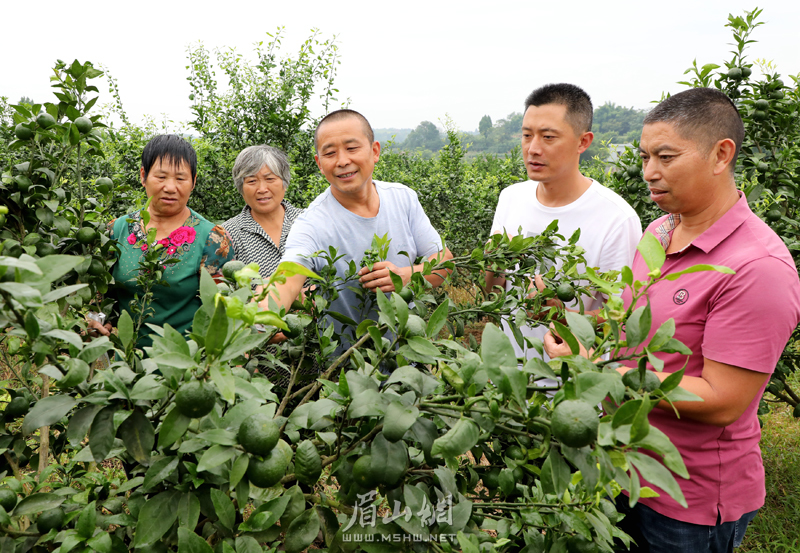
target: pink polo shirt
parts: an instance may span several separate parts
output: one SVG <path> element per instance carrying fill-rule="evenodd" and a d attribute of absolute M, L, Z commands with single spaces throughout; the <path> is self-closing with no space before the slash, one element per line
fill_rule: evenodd
<path fill-rule="evenodd" d="M 707 272 L 687 274 L 674 281 L 662 281 L 650 289 L 649 296 L 653 319 L 650 338 L 663 322 L 673 317 L 676 325 L 675 337 L 692 350 L 685 376 L 702 376 L 704 358 L 758 372 L 772 373 L 793 330 L 800 321 L 800 284 L 795 264 L 781 239 L 750 210 L 746 198 L 742 197 L 727 213 L 682 251 L 667 255 L 661 274 L 673 273 L 697 264 L 710 264 L 726 266 L 736 271 L 735 275 Z M 766 383 L 737 421 L 723 428 L 683 418 L 679 420 L 673 413 L 657 408 L 650 413 L 650 423 L 664 432 L 679 450 L 690 474 L 690 480 L 676 477 L 687 500 L 688 509 L 683 508 L 665 492 L 649 483 L 662 496 L 640 500 L 644 504 L 670 518 L 701 525 L 716 525 L 718 512 L 722 522 L 734 521 L 764 505 L 765 491 L 764 472 L 759 444 L 761 433 L 756 410 Z M 646 229 L 667 244 L 671 238 L 671 222 L 666 215 L 653 223 Z M 683 366 L 687 356 L 658 353 L 658 357 L 665 361 L 664 372 L 675 372 Z M 646 280 L 648 268 L 638 251 L 632 264 L 635 279 Z M 632 297 L 627 291 L 623 298 L 628 306 Z"/>

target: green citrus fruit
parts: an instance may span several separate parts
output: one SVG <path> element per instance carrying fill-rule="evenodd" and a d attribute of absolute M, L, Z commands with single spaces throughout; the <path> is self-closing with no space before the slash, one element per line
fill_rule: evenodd
<path fill-rule="evenodd" d="M 599 422 L 597 413 L 592 405 L 582 400 L 564 400 L 553 411 L 551 421 L 551 429 L 554 437 L 566 445 L 575 448 L 579 448 L 589 445 L 596 439 Z"/>
<path fill-rule="evenodd" d="M 465 329 L 464 323 L 461 319 L 457 319 L 456 321 L 454 337 L 463 337 Z"/>
<path fill-rule="evenodd" d="M 641 174 L 641 167 L 637 165 L 633 165 L 628 167 L 627 166 L 626 172 L 629 178 L 636 178 L 640 176 Z"/>
<path fill-rule="evenodd" d="M 505 449 L 505 455 L 515 460 L 520 461 L 527 459 L 527 456 L 520 446 L 516 445 L 512 445 Z"/>
<path fill-rule="evenodd" d="M 8 404 L 4 412 L 6 417 L 16 418 L 26 414 L 29 410 L 30 406 L 29 400 L 23 396 L 19 396 L 12 399 Z"/>
<path fill-rule="evenodd" d="M 274 449 L 280 436 L 280 429 L 274 420 L 263 413 L 256 413 L 246 418 L 240 426 L 237 436 L 238 441 L 247 452 L 257 455 L 264 456 Z"/>
<path fill-rule="evenodd" d="M 627 192 L 630 194 L 634 194 L 639 192 L 640 190 L 640 186 L 637 182 L 633 182 L 629 184 L 628 184 L 626 188 Z"/>
<path fill-rule="evenodd" d="M 408 318 L 406 325 L 406 336 L 411 337 L 425 337 L 426 333 L 427 325 L 423 319 L 417 315 L 411 314 Z"/>
<path fill-rule="evenodd" d="M 785 96 L 783 91 L 777 90 L 773 91 L 769 93 L 769 98 L 775 100 L 782 100 Z"/>
<path fill-rule="evenodd" d="M 561 283 L 556 289 L 556 294 L 559 300 L 563 302 L 568 302 L 574 300 L 575 296 L 575 291 L 571 284 L 567 283 Z"/>
<path fill-rule="evenodd" d="M 353 466 L 352 473 L 354 482 L 366 489 L 373 489 L 379 485 L 381 481 L 378 468 L 372 466 L 372 460 L 371 455 L 364 455 L 357 460 Z"/>
<path fill-rule="evenodd" d="M 756 166 L 757 170 L 762 173 L 767 172 L 769 169 L 769 164 L 765 162 L 758 162 Z"/>
<path fill-rule="evenodd" d="M 499 486 L 499 479 L 501 470 L 496 467 L 491 469 L 484 473 L 481 477 L 482 482 L 484 487 L 490 490 L 497 489 Z"/>
<path fill-rule="evenodd" d="M 93 276 L 100 276 L 106 272 L 106 266 L 103 262 L 96 258 L 92 258 L 89 269 L 88 268 L 88 273 Z"/>
<path fill-rule="evenodd" d="M 759 99 L 755 101 L 754 106 L 756 110 L 767 111 L 769 108 L 769 101 L 765 99 Z"/>
<path fill-rule="evenodd" d="M 75 119 L 74 124 L 78 130 L 81 134 L 85 134 L 89 133 L 92 129 L 93 125 L 92 121 L 88 118 L 84 117 L 79 117 Z"/>
<path fill-rule="evenodd" d="M 15 128 L 15 135 L 18 139 L 26 141 L 31 139 L 33 136 L 33 131 L 22 123 L 19 123 Z"/>
<path fill-rule="evenodd" d="M 793 416 L 796 418 L 800 418 L 800 403 L 794 407 L 793 412 Z"/>
<path fill-rule="evenodd" d="M 646 369 L 644 381 L 640 378 L 640 374 L 638 369 L 634 369 L 625 373 L 622 378 L 623 384 L 629 388 L 636 390 L 643 390 L 647 392 L 651 392 L 655 390 L 660 386 L 661 382 L 657 375 L 652 371 Z"/>
<path fill-rule="evenodd" d="M 40 242 L 36 244 L 36 254 L 40 257 L 44 257 L 55 254 L 57 250 L 51 243 L 47 242 Z"/>
<path fill-rule="evenodd" d="M 100 193 L 105 194 L 109 192 L 113 187 L 113 181 L 109 178 L 105 177 L 101 177 L 95 180 L 95 184 L 97 189 Z"/>
<path fill-rule="evenodd" d="M 589 540 L 584 537 L 579 535 L 576 535 L 569 538 L 567 542 L 567 549 L 568 553 L 597 553 L 599 550 L 597 546 L 593 541 Z"/>
<path fill-rule="evenodd" d="M 200 418 L 208 414 L 213 410 L 216 400 L 216 394 L 214 390 L 211 386 L 200 380 L 194 379 L 181 385 L 175 396 L 175 404 L 180 413 L 191 418 Z"/>
<path fill-rule="evenodd" d="M 4 205 L 0 205 L 0 214 L 4 215 L 8 213 L 9 212 L 8 207 Z"/>
<path fill-rule="evenodd" d="M 748 78 L 752 73 L 752 71 L 750 67 L 746 67 L 746 66 L 741 68 L 743 78 Z"/>
<path fill-rule="evenodd" d="M 300 318 L 295 314 L 288 314 L 284 317 L 284 321 L 289 329 L 283 332 L 286 337 L 290 339 L 299 337 L 303 333 L 304 327 Z"/>
<path fill-rule="evenodd" d="M 60 529 L 63 525 L 65 516 L 63 510 L 59 508 L 55 508 L 50 510 L 45 511 L 40 514 L 37 520 L 37 525 L 39 532 L 46 533 L 53 529 Z"/>
<path fill-rule="evenodd" d="M 758 121 L 763 121 L 767 119 L 768 115 L 766 111 L 759 110 L 755 110 L 757 111 L 754 111 L 752 116 L 753 120 Z"/>
<path fill-rule="evenodd" d="M 225 278 L 230 280 L 234 280 L 234 273 L 244 268 L 245 264 L 241 261 L 237 260 L 232 260 L 225 263 L 222 268 L 222 273 Z"/>
<path fill-rule="evenodd" d="M 41 127 L 45 129 L 49 128 L 56 124 L 56 120 L 49 114 L 45 112 L 38 115 L 37 120 L 37 124 Z"/>
<path fill-rule="evenodd" d="M 251 456 L 246 474 L 250 483 L 255 486 L 261 488 L 270 488 L 279 482 L 284 477 L 289 464 L 283 451 L 278 448 L 275 448 L 263 458 Z"/>
<path fill-rule="evenodd" d="M 772 83 L 771 87 L 774 89 L 779 89 L 784 87 L 784 83 L 781 79 L 777 79 Z"/>
<path fill-rule="evenodd" d="M 776 222 L 780 220 L 781 220 L 782 216 L 781 211 L 778 209 L 770 209 L 766 214 L 766 219 L 770 222 Z"/>
<path fill-rule="evenodd" d="M 308 485 L 314 485 L 318 480 L 322 471 L 322 461 L 316 446 L 309 440 L 303 440 L 297 447 L 295 455 L 295 474 L 299 482 Z"/>
<path fill-rule="evenodd" d="M 735 67 L 730 69 L 727 73 L 727 77 L 730 79 L 735 80 L 740 80 L 743 76 L 743 70 L 737 67 Z"/>
<path fill-rule="evenodd" d="M 406 303 L 410 302 L 413 298 L 413 293 L 412 291 L 409 287 L 405 286 L 400 290 L 399 294 L 400 296 Z"/>
<path fill-rule="evenodd" d="M 0 491 L 0 504 L 7 513 L 11 512 L 17 504 L 18 498 L 17 494 L 13 490 L 6 488 L 2 488 Z"/>
<path fill-rule="evenodd" d="M 97 231 L 90 227 L 82 227 L 75 236 L 78 242 L 85 245 L 92 244 L 97 238 Z"/>

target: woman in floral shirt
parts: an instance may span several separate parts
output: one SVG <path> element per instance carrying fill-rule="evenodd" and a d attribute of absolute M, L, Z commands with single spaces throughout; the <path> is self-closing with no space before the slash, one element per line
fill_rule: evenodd
<path fill-rule="evenodd" d="M 190 328 L 195 314 L 201 303 L 198 295 L 200 271 L 206 269 L 214 278 L 220 278 L 221 266 L 235 256 L 229 236 L 223 228 L 208 221 L 186 206 L 196 180 L 196 155 L 189 142 L 176 135 L 159 135 L 149 141 L 142 154 L 141 180 L 149 199 L 147 210 L 150 216 L 149 224 L 144 228 L 141 211 L 130 213 L 109 223 L 110 237 L 119 243 L 120 253 L 111 271 L 116 283 L 116 294 L 120 309 L 127 309 L 132 299 L 143 292 L 136 283 L 141 255 L 150 248 L 159 248 L 161 260 L 178 259 L 177 263 L 164 265 L 163 277 L 170 286 L 154 286 L 152 307 L 155 313 L 144 322 L 158 326 L 170 325 L 181 334 Z M 149 347 L 152 343 L 149 327 L 142 325 L 138 347 Z M 147 230 L 156 229 L 155 242 L 147 244 Z"/>

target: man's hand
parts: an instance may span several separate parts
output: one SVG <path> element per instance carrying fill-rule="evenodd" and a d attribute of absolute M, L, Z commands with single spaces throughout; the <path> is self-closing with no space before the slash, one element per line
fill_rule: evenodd
<path fill-rule="evenodd" d="M 110 323 L 102 324 L 98 321 L 91 319 L 87 319 L 87 331 L 90 336 L 109 336 L 111 333 L 113 328 Z"/>
<path fill-rule="evenodd" d="M 557 333 L 553 325 L 550 325 L 550 331 L 543 337 L 543 342 L 545 353 L 552 359 L 573 354 L 570 347 Z M 589 356 L 587 351 L 583 345 L 579 342 L 580 352 L 579 350 L 579 355 L 588 358 Z"/>
<path fill-rule="evenodd" d="M 372 271 L 367 267 L 362 268 L 359 272 L 361 285 L 370 290 L 374 290 L 379 288 L 384 292 L 391 292 L 396 290 L 389 274 L 394 273 L 401 277 L 404 286 L 410 282 L 412 271 L 412 267 L 406 267 L 400 268 L 388 261 L 382 261 L 372 264 Z"/>

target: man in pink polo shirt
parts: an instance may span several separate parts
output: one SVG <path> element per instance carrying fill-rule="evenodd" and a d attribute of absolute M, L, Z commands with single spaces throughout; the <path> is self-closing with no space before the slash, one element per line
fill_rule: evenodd
<path fill-rule="evenodd" d="M 650 423 L 664 431 L 678 448 L 690 474 L 690 480 L 678 479 L 689 506 L 685 509 L 653 484 L 661 497 L 643 499 L 630 511 L 625 500 L 617 503 L 627 514 L 623 527 L 646 552 L 729 552 L 741 542 L 745 529 L 765 500 L 764 471 L 759 446 L 760 428 L 756 413 L 760 397 L 792 332 L 800 320 L 800 283 L 794 262 L 780 238 L 750 210 L 745 197 L 735 188 L 734 169 L 745 131 L 736 107 L 723 93 L 715 89 L 697 88 L 678 93 L 659 104 L 646 116 L 639 150 L 652 199 L 669 214 L 653 222 L 646 230 L 660 239 L 667 255 L 661 274 L 673 273 L 699 263 L 727 266 L 735 271 L 734 276 L 711 271 L 685 275 L 674 281 L 661 281 L 648 292 L 652 313 L 651 336 L 668 318 L 675 318 L 676 338 L 692 349 L 681 386 L 699 396 L 703 402 L 676 402 L 681 418 L 677 419 L 669 405 L 662 404 L 650 414 Z M 687 358 L 679 354 L 658 354 L 666 362 L 661 380 L 682 367 Z M 544 347 L 550 356 L 569 355 L 568 347 L 547 336 Z M 638 252 L 632 267 L 635 279 L 647 280 L 648 268 Z M 630 293 L 623 297 L 627 306 L 631 300 Z"/>

